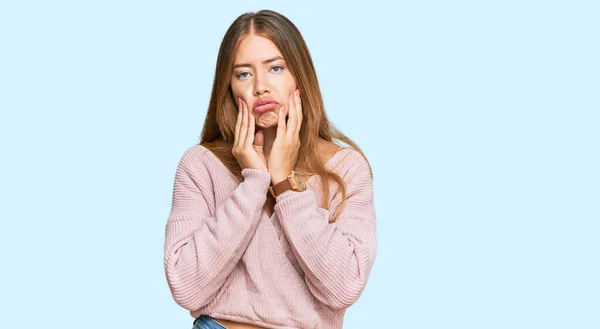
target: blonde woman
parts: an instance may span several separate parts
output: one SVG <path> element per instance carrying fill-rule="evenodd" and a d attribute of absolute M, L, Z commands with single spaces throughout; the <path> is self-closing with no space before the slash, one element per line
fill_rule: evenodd
<path fill-rule="evenodd" d="M 166 277 L 174 299 L 194 317 L 194 328 L 320 328 L 341 328 L 346 309 L 357 301 L 365 286 L 376 255 L 376 226 L 371 168 L 363 153 L 355 143 L 336 129 L 327 119 L 314 66 L 306 44 L 296 26 L 284 16 L 274 11 L 264 10 L 254 13 L 246 13 L 237 18 L 228 29 L 219 49 L 213 88 L 200 143 L 187 150 L 180 160 L 175 177 L 171 212 L 167 221 L 164 261 Z M 340 147 L 336 142 L 344 142 L 349 147 Z"/>

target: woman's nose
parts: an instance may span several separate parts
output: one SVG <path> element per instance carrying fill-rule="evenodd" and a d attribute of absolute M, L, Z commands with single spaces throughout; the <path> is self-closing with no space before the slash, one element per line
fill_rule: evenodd
<path fill-rule="evenodd" d="M 256 95 L 260 95 L 269 92 L 270 90 L 268 78 L 263 74 L 257 74 L 255 79 L 254 88 L 254 94 Z"/>

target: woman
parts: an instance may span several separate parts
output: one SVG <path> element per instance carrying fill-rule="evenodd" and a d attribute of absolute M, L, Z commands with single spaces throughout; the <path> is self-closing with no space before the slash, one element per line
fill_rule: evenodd
<path fill-rule="evenodd" d="M 246 13 L 237 18 L 227 31 L 220 47 L 212 93 L 200 143 L 187 150 L 180 160 L 175 177 L 172 207 L 166 228 L 165 255 L 165 272 L 174 300 L 195 317 L 194 328 L 341 328 L 345 310 L 358 299 L 365 286 L 376 255 L 376 233 L 371 169 L 362 152 L 351 140 L 336 130 L 326 117 L 313 63 L 303 38 L 293 23 L 279 13 L 263 10 L 256 13 Z M 352 147 L 340 148 L 333 142 L 334 138 Z"/>

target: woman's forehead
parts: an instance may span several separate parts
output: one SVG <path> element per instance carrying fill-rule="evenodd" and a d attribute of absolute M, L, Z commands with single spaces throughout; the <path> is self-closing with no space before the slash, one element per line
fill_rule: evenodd
<path fill-rule="evenodd" d="M 240 43 L 236 52 L 234 64 L 243 64 L 245 63 L 260 64 L 277 57 L 284 59 L 279 50 L 272 41 L 264 37 L 256 35 L 250 35 L 243 38 Z"/>

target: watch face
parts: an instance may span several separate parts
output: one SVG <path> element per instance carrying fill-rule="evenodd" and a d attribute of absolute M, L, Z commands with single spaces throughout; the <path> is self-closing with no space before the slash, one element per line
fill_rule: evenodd
<path fill-rule="evenodd" d="M 304 181 L 300 175 L 299 173 L 295 172 L 294 176 L 294 180 L 296 184 L 301 190 L 305 190 L 306 188 L 305 182 Z"/>

